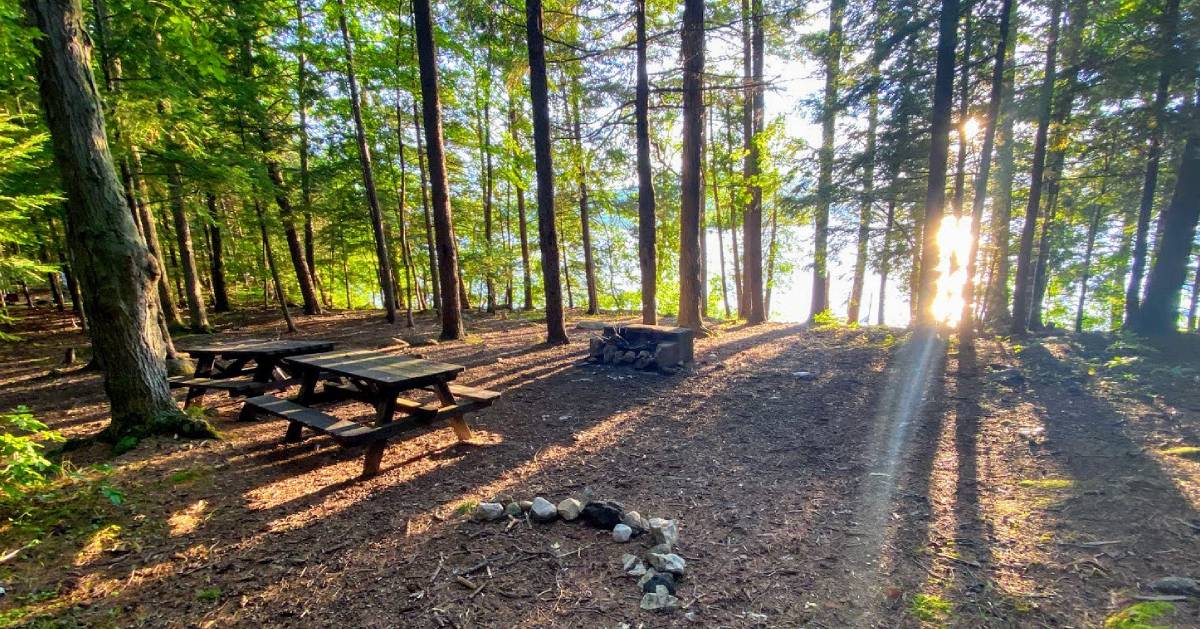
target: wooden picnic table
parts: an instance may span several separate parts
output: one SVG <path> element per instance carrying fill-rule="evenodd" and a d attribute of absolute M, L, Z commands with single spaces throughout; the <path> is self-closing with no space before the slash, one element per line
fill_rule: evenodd
<path fill-rule="evenodd" d="M 237 341 L 195 347 L 183 350 L 198 361 L 193 376 L 170 378 L 172 388 L 188 388 L 188 393 L 185 402 L 185 408 L 199 402 L 208 389 L 219 389 L 228 391 L 231 396 L 284 388 L 294 383 L 282 369 L 281 362 L 286 358 L 304 354 L 330 351 L 335 345 L 329 341 L 246 339 Z"/>
<path fill-rule="evenodd" d="M 378 473 L 387 440 L 400 434 L 431 429 L 436 422 L 443 419 L 448 421 L 460 441 L 470 441 L 472 433 L 464 418 L 465 414 L 491 405 L 500 394 L 492 391 L 450 384 L 465 368 L 461 366 L 372 350 L 351 350 L 294 356 L 284 361 L 290 369 L 300 374 L 301 388 L 295 400 L 285 400 L 272 395 L 263 395 L 245 400 L 241 418 L 250 419 L 261 413 L 289 420 L 285 442 L 300 441 L 304 427 L 329 435 L 341 445 L 367 445 L 362 477 L 369 477 Z M 316 404 L 349 399 L 369 403 L 376 409 L 374 426 L 336 418 L 311 407 Z M 405 398 L 400 394 L 424 388 L 435 393 L 436 401 L 424 403 Z M 404 415 L 398 422 L 395 416 L 398 411 Z"/>

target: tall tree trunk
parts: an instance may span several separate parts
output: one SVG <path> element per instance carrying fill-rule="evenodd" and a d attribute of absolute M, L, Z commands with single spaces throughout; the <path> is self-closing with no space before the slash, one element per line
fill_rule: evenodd
<path fill-rule="evenodd" d="M 724 232 L 721 215 L 720 195 L 716 165 L 716 130 L 713 123 L 715 107 L 710 105 L 708 110 L 709 128 L 709 150 L 707 155 L 708 169 L 708 178 L 711 187 L 714 210 L 714 221 L 716 225 L 718 240 L 718 256 L 721 284 L 721 294 L 725 318 L 729 319 L 732 315 L 729 299 L 724 248 Z"/>
<path fill-rule="evenodd" d="M 978 265 L 978 251 L 985 201 L 987 194 L 996 129 L 1003 95 L 1005 68 L 1013 0 L 1003 0 L 1000 10 L 998 39 L 994 58 L 989 100 L 983 140 L 974 188 L 974 195 L 971 217 L 972 237 L 966 262 L 966 283 L 963 289 L 963 307 L 960 323 L 959 347 L 972 352 L 975 328 L 975 277 Z"/>
<path fill-rule="evenodd" d="M 404 120 L 404 112 L 401 100 L 401 89 L 397 86 L 395 107 L 397 148 L 399 159 L 399 172 L 398 183 L 396 192 L 397 196 L 396 218 L 399 228 L 399 233 L 402 265 L 405 282 L 405 308 L 406 326 L 411 328 L 415 325 L 413 314 L 413 290 L 415 282 L 415 275 L 409 243 L 405 213 L 407 190 L 407 166 L 403 136 Z"/>
<path fill-rule="evenodd" d="M 828 247 L 829 213 L 833 195 L 833 172 L 835 152 L 835 135 L 838 104 L 838 82 L 840 78 L 840 65 L 843 42 L 843 20 L 846 4 L 846 0 L 831 0 L 829 24 L 824 54 L 824 67 L 825 81 L 821 113 L 822 129 L 822 141 L 819 153 L 819 165 L 817 199 L 814 216 L 814 249 L 810 319 L 830 309 L 828 290 Z"/>
<path fill-rule="evenodd" d="M 191 233 L 185 210 L 182 186 L 182 178 L 179 164 L 173 160 L 166 164 L 170 207 L 179 251 L 186 298 L 189 310 L 190 327 L 193 332 L 206 333 L 211 331 L 208 321 L 204 300 L 199 282 Z"/>
<path fill-rule="evenodd" d="M 986 309 L 988 324 L 994 329 L 1005 329 L 1010 325 L 1008 280 L 1010 275 L 1010 241 L 1012 194 L 1014 166 L 1014 120 L 1015 64 L 1009 63 L 1004 71 L 1001 102 L 997 123 L 997 167 L 993 197 L 991 226 L 991 240 L 993 247 L 992 277 L 988 287 Z M 1017 25 L 1014 20 L 1017 5 L 1014 1 L 1009 17 L 1009 34 L 1007 38 L 1006 58 L 1014 59 L 1017 36 Z"/>
<path fill-rule="evenodd" d="M 434 308 L 440 312 L 441 308 L 441 296 L 439 270 L 437 251 L 434 240 L 434 228 L 432 220 L 429 199 L 426 164 L 428 155 L 423 146 L 423 134 L 417 107 L 417 102 L 414 97 L 413 108 L 414 125 L 416 137 L 417 155 L 420 178 L 423 213 L 430 278 L 430 291 Z"/>
<path fill-rule="evenodd" d="M 764 311 L 769 315 L 770 311 L 772 291 L 774 284 L 774 273 L 776 262 L 777 248 L 777 231 L 778 223 L 777 219 L 778 207 L 778 202 L 776 198 L 772 204 L 770 219 L 771 230 L 770 233 L 770 242 L 768 246 L 768 253 L 766 278 L 766 285 L 764 301 Z M 825 281 L 828 283 L 828 276 Z"/>
<path fill-rule="evenodd" d="M 749 87 L 751 114 L 749 124 L 743 123 L 747 152 L 744 169 L 750 184 L 750 200 L 744 213 L 743 236 L 743 264 L 744 282 L 743 291 L 747 307 L 747 324 L 758 324 L 764 322 L 767 316 L 764 301 L 762 237 L 762 188 L 757 179 L 761 171 L 761 153 L 756 136 L 763 128 L 764 105 L 763 68 L 764 59 L 763 7 L 761 0 L 752 0 L 751 22 L 753 27 L 751 37 L 752 77 Z"/>
<path fill-rule="evenodd" d="M 541 0 L 526 0 L 526 25 L 535 152 L 539 233 L 546 315 L 548 344 L 565 344 L 569 342 L 565 329 L 559 274 L 558 241 L 555 220 L 554 197 L 554 179 L 550 130 L 550 122 Z"/>
<path fill-rule="evenodd" d="M 646 0 L 635 0 L 636 11 L 637 73 L 635 96 L 636 139 L 638 186 L 638 243 L 641 289 L 642 323 L 652 325 L 657 324 L 657 261 L 656 204 L 650 153 L 649 120 L 649 93 L 647 61 L 646 14 Z"/>
<path fill-rule="evenodd" d="M 214 312 L 228 312 L 230 308 L 225 272 L 223 238 L 221 223 L 222 223 L 222 215 L 215 195 L 210 192 L 206 194 L 206 201 L 210 215 L 209 236 L 211 244 L 211 269 L 212 285 L 214 300 Z"/>
<path fill-rule="evenodd" d="M 379 268 L 379 280 L 383 304 L 386 311 L 386 318 L 389 323 L 395 323 L 397 309 L 391 259 L 382 212 L 379 201 L 374 177 L 372 160 L 361 109 L 361 102 L 353 54 L 353 45 L 348 31 L 346 9 L 344 0 L 338 0 L 338 22 L 343 42 L 347 81 L 363 183 L 367 201 L 375 242 L 376 256 Z"/>
<path fill-rule="evenodd" d="M 260 202 L 256 198 L 253 202 L 263 248 L 263 254 L 268 268 L 276 299 L 280 307 L 288 332 L 293 333 L 297 331 L 290 313 L 287 297 L 284 290 L 270 241 L 265 220 Z M 349 303 L 349 295 L 347 291 L 347 300 Z"/>
<path fill-rule="evenodd" d="M 582 128 L 579 98 L 579 86 L 575 85 L 572 98 L 573 118 L 573 130 L 576 151 L 579 163 L 578 182 L 582 245 L 584 252 L 584 265 L 588 304 L 586 313 L 590 315 L 599 314 L 598 294 L 594 256 L 591 238 L 589 196 L 588 196 L 586 155 L 582 139 Z"/>
<path fill-rule="evenodd" d="M 519 180 L 515 184 L 516 191 L 521 257 L 522 261 L 524 304 L 524 310 L 528 311 L 533 309 L 532 272 L 531 267 L 526 212 L 525 191 Z M 520 144 L 517 136 L 516 109 L 510 101 L 508 114 L 509 122 L 509 132 L 514 142 L 513 161 L 519 163 L 517 149 Z"/>
<path fill-rule="evenodd" d="M 679 255 L 680 300 L 678 314 L 678 325 L 692 329 L 698 337 L 705 334 L 701 311 L 700 226 L 700 214 L 703 201 L 702 178 L 702 155 L 704 139 L 703 112 L 703 76 L 705 60 L 704 21 L 704 0 L 684 0 L 682 43 L 681 53 L 683 65 L 683 130 L 681 160 L 680 246 Z"/>
<path fill-rule="evenodd" d="M 1181 290 L 1186 278 L 1187 266 L 1200 214 L 1200 126 L 1194 109 L 1191 122 L 1191 128 L 1177 173 L 1175 187 L 1171 201 L 1165 210 L 1163 235 L 1147 279 L 1145 299 L 1134 315 L 1130 327 L 1138 333 L 1149 335 L 1168 335 L 1177 331 Z"/>
<path fill-rule="evenodd" d="M 147 186 L 144 179 L 140 154 L 135 147 L 130 147 L 131 164 L 138 197 L 135 203 L 139 213 L 138 218 L 148 251 L 155 260 L 158 270 L 155 283 L 157 288 L 160 308 L 168 326 L 183 328 L 183 323 L 176 304 L 171 294 L 169 278 L 167 271 L 166 261 L 158 234 L 157 224 L 148 202 Z"/>
<path fill-rule="evenodd" d="M 969 146 L 969 139 L 966 133 L 966 122 L 969 118 L 971 85 L 970 83 L 971 57 L 973 50 L 972 6 L 968 5 L 963 11 L 964 33 L 959 83 L 959 105 L 958 122 L 955 126 L 958 138 L 958 149 L 954 189 L 953 210 L 956 217 L 960 217 L 964 209 L 966 173 L 966 164 Z"/>
<path fill-rule="evenodd" d="M 885 224 L 880 262 L 879 274 L 878 317 L 878 325 L 884 325 L 886 320 L 886 311 L 885 307 L 886 293 L 892 254 L 891 246 L 895 217 L 896 202 L 895 197 L 895 177 L 893 177 Z"/>
<path fill-rule="evenodd" d="M 738 224 L 736 220 L 738 204 L 736 200 L 737 195 L 731 192 L 729 213 L 730 219 L 730 232 L 732 260 L 734 275 L 735 302 L 739 319 L 743 317 L 747 311 L 743 294 L 744 285 L 737 238 Z M 734 145 L 732 117 L 727 104 L 725 112 L 726 143 L 729 150 L 733 150 Z M 728 178 L 731 183 L 735 181 L 735 177 L 733 160 L 729 159 L 727 172 Z"/>
<path fill-rule="evenodd" d="M 110 439 L 160 432 L 197 436 L 213 434 L 206 424 L 184 417 L 171 396 L 161 355 L 161 338 L 156 324 L 152 290 L 159 269 L 138 234 L 124 197 L 108 147 L 101 104 L 90 65 L 91 43 L 83 27 L 83 16 L 79 0 L 25 0 L 24 7 L 29 23 L 43 35 L 34 40 L 37 56 L 36 68 L 42 109 L 52 140 L 52 148 L 66 194 L 68 242 L 94 325 L 90 329 L 94 352 L 104 374 L 104 386 L 111 405 L 112 420 L 105 433 Z"/>
<path fill-rule="evenodd" d="M 305 22 L 301 0 L 296 0 L 295 6 L 296 10 L 298 47 L 297 62 L 297 106 L 299 117 L 299 158 L 301 189 L 301 209 L 304 219 L 303 259 L 307 266 L 307 275 L 315 291 L 320 293 L 322 300 L 328 305 L 329 299 L 322 287 L 315 261 L 314 229 L 312 211 L 312 185 L 309 164 L 309 144 L 307 110 L 308 104 L 308 75 L 305 49 L 307 28 Z M 306 314 L 316 314 L 320 313 L 319 306 L 309 313 L 309 305 L 306 299 Z M 303 294 L 303 279 L 298 276 Z"/>
<path fill-rule="evenodd" d="M 949 134 L 951 119 L 959 4 L 959 0 L 941 0 L 931 127 L 931 138 L 928 182 L 923 227 L 921 255 L 916 298 L 918 324 L 928 326 L 934 324 L 933 302 L 935 295 L 936 271 L 940 256 L 937 235 L 944 213 Z"/>
<path fill-rule="evenodd" d="M 1056 54 L 1063 0 L 1052 0 L 1052 5 L 1044 73 L 1039 100 L 1038 119 L 1025 220 L 1022 229 L 1017 265 L 1013 301 L 1011 333 L 1022 334 L 1028 330 L 1033 295 L 1034 273 L 1033 244 L 1037 229 L 1046 157 L 1048 128 L 1053 100 L 1053 92 L 1056 79 Z"/>
<path fill-rule="evenodd" d="M 496 312 L 495 279 L 493 270 L 494 194 L 494 185 L 490 135 L 491 131 L 490 125 L 491 95 L 490 87 L 491 77 L 491 47 L 490 40 L 486 47 L 485 62 L 485 74 L 481 101 L 483 117 L 479 124 L 479 137 L 483 191 L 483 199 L 485 243 L 484 272 L 486 295 L 486 311 L 491 314 Z M 489 16 L 489 31 L 492 25 Z"/>
<path fill-rule="evenodd" d="M 1088 284 L 1091 278 L 1091 268 L 1094 248 L 1100 223 L 1103 216 L 1103 204 L 1095 203 L 1092 209 L 1092 215 L 1088 228 L 1085 252 L 1080 282 L 1080 292 L 1077 304 L 1074 326 L 1074 330 L 1078 333 L 1083 331 L 1085 309 L 1088 290 Z"/>
<path fill-rule="evenodd" d="M 430 0 L 413 0 L 415 33 L 417 45 L 429 171 L 439 279 L 442 330 L 440 336 L 444 340 L 465 338 L 461 308 L 459 267 L 449 195 L 443 135 L 434 31 Z"/>
<path fill-rule="evenodd" d="M 752 164 L 750 160 L 750 152 L 754 142 L 754 98 L 753 67 L 754 55 L 753 48 L 754 22 L 750 0 L 741 0 L 743 88 L 741 120 L 744 156 L 742 162 L 742 183 L 744 190 L 742 197 L 743 260 L 745 267 L 739 287 L 738 310 L 738 317 L 747 320 L 750 316 L 750 285 L 751 281 L 749 268 L 751 252 L 750 241 L 746 238 L 752 228 L 758 233 L 756 248 L 760 255 L 759 259 L 761 268 L 761 212 L 756 227 L 751 228 L 749 218 L 753 210 L 751 194 L 752 188 Z M 757 277 L 761 278 L 760 270 Z"/>
<path fill-rule="evenodd" d="M 1070 131 L 1069 127 L 1077 85 L 1083 45 L 1082 36 L 1088 17 L 1088 0 L 1072 0 L 1067 11 L 1067 28 L 1064 39 L 1064 76 L 1055 95 L 1056 101 L 1052 115 L 1047 163 L 1045 216 L 1039 241 L 1038 256 L 1034 271 L 1034 293 L 1031 301 L 1030 326 L 1034 329 L 1043 329 L 1043 303 L 1048 281 L 1048 274 L 1052 241 L 1057 229 L 1055 222 Z"/>
<path fill-rule="evenodd" d="M 1149 228 L 1157 185 L 1162 147 L 1162 137 L 1166 119 L 1171 80 L 1176 62 L 1175 41 L 1179 17 L 1179 0 L 1167 0 L 1160 25 L 1160 69 L 1153 106 L 1149 143 L 1146 155 L 1147 162 L 1138 216 L 1130 277 L 1125 299 L 1125 325 L 1130 326 L 1140 306 L 1141 287 L 1146 265 L 1146 259 L 1149 248 L 1148 242 Z M 1154 313 L 1151 318 L 1158 318 L 1162 313 Z"/>
<path fill-rule="evenodd" d="M 1192 297 L 1188 311 L 1187 328 L 1189 332 L 1193 332 L 1197 331 L 1197 327 L 1198 315 L 1200 315 L 1200 254 L 1198 252 L 1196 270 L 1192 287 Z"/>
<path fill-rule="evenodd" d="M 859 322 L 861 305 L 864 289 L 870 234 L 870 224 L 873 210 L 876 140 L 876 133 L 878 121 L 878 73 L 874 74 L 868 97 L 868 122 L 862 183 L 862 195 L 859 217 L 855 263 L 847 319 L 848 323 L 853 324 Z"/>

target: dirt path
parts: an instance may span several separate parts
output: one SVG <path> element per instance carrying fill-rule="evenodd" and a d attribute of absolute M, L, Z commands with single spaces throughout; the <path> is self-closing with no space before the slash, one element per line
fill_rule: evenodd
<path fill-rule="evenodd" d="M 0 580 L 9 592 L 1 619 L 45 618 L 91 626 L 281 625 L 286 626 L 745 626 L 1094 625 L 1129 602 L 1141 583 L 1169 572 L 1196 576 L 1195 485 L 1180 482 L 1194 467 L 1163 469 L 1145 444 L 1164 434 L 1194 444 L 1182 428 L 1155 424 L 1153 434 L 1116 425 L 1135 412 L 1088 393 L 1094 383 L 1035 376 L 1043 370 L 1078 368 L 1069 358 L 1085 349 L 985 347 L 980 376 L 961 379 L 938 341 L 906 343 L 890 330 L 811 330 L 796 326 L 730 327 L 698 344 L 696 366 L 672 377 L 580 364 L 589 332 L 574 330 L 570 347 L 542 347 L 536 322 L 482 318 L 469 320 L 470 340 L 406 350 L 467 366 L 464 382 L 503 391 L 502 402 L 473 419 L 479 443 L 459 446 L 447 428 L 388 447 L 380 477 L 358 482 L 362 454 L 317 438 L 284 446 L 279 422 L 233 422 L 238 406 L 213 395 L 222 441 L 192 443 L 161 439 L 112 460 L 98 447 L 74 454 L 78 464 L 104 460 L 114 468 L 103 480 L 124 492 L 123 504 L 93 503 L 94 510 L 44 534 L 45 543 L 0 569 Z M 689 575 L 678 588 L 684 609 L 670 616 L 642 612 L 636 585 L 620 572 L 620 556 L 646 544 L 614 544 L 606 534 L 573 524 L 475 523 L 458 512 L 482 499 L 562 498 L 586 491 L 650 515 L 678 518 Z M 21 327 L 27 342 L 2 348 L 0 410 L 23 403 L 64 433 L 85 434 L 104 425 L 104 402 L 95 374 L 50 374 L 64 347 L 83 343 L 59 321 L 42 317 Z M 300 334 L 355 347 L 396 348 L 390 337 L 410 331 L 384 325 L 368 312 L 307 319 Z M 226 337 L 274 335 L 279 326 L 265 314 L 220 322 Z M 1027 380 L 1015 388 L 997 382 L 989 363 L 1016 367 Z M 1179 603 L 1170 619 L 1181 627 L 1197 622 L 1193 603 Z M 1185 399 L 1170 418 L 1180 426 L 1197 425 Z M 346 405 L 335 412 L 344 418 L 365 417 L 370 409 Z M 415 334 L 431 336 L 434 321 L 422 318 Z M 5 549 L 18 540 L 11 526 L 0 533 Z M 1043 426 L 1030 443 L 1019 430 Z M 1120 509 L 1138 517 L 1111 518 Z"/>

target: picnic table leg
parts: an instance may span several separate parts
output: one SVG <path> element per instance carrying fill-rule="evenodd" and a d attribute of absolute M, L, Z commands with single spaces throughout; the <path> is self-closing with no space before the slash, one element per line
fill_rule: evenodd
<path fill-rule="evenodd" d="M 447 419 L 460 443 L 469 441 L 473 438 L 473 434 L 469 426 L 461 415 Z M 443 406 L 451 406 L 457 403 L 447 383 L 441 382 L 434 385 L 434 390 Z"/>
<path fill-rule="evenodd" d="M 367 448 L 365 456 L 362 478 L 369 478 L 378 474 L 386 444 L 386 440 L 379 440 L 370 444 Z M 377 421 L 375 425 L 379 426 L 391 423 L 397 406 L 397 392 L 390 392 L 382 400 L 377 409 Z"/>
<path fill-rule="evenodd" d="M 194 377 L 209 377 L 211 374 L 215 360 L 215 355 L 205 355 L 198 359 L 196 368 L 194 371 Z M 206 391 L 205 387 L 189 387 L 185 400 L 184 407 L 186 409 L 201 401 Z"/>

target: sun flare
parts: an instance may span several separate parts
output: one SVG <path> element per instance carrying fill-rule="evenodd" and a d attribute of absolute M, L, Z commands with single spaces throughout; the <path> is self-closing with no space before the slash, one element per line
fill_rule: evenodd
<path fill-rule="evenodd" d="M 938 228 L 937 239 L 940 254 L 937 270 L 936 293 L 932 308 L 935 319 L 939 322 L 950 327 L 957 327 L 960 322 L 965 304 L 965 288 L 967 280 L 967 259 L 970 254 L 973 234 L 971 217 L 946 215 Z"/>

